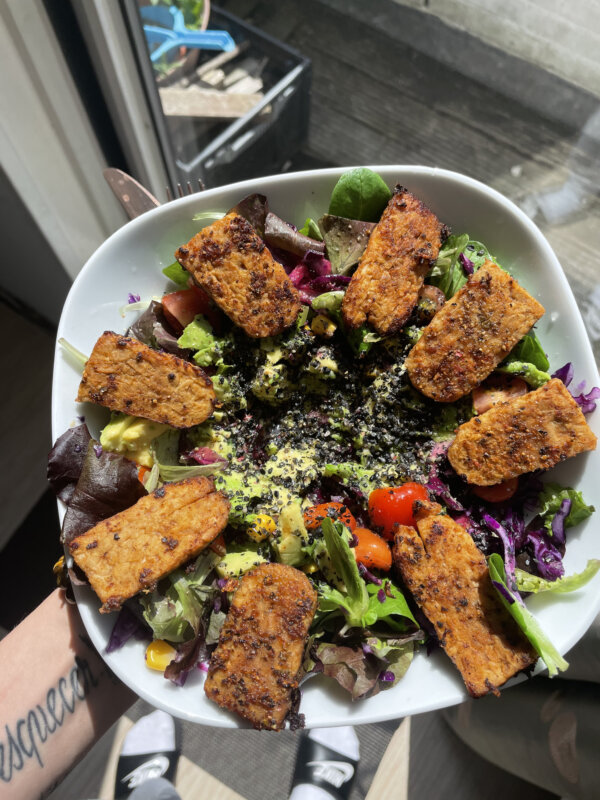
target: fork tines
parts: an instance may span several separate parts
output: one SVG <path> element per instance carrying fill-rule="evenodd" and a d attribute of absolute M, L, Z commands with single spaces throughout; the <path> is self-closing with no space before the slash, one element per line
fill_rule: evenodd
<path fill-rule="evenodd" d="M 199 187 L 195 190 L 191 181 L 187 181 L 185 185 L 188 195 L 194 194 L 196 192 L 201 192 L 205 190 L 205 186 L 202 180 L 198 177 L 197 182 Z M 182 198 L 186 193 L 181 183 L 177 183 L 177 195 Z M 166 190 L 167 201 L 169 202 L 174 199 L 173 193 L 170 187 L 167 185 Z"/>

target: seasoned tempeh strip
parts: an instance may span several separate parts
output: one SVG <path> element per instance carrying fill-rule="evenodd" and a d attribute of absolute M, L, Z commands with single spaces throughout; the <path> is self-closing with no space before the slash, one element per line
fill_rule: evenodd
<path fill-rule="evenodd" d="M 544 313 L 544 308 L 520 286 L 516 280 L 491 261 L 487 261 L 469 279 L 465 286 L 439 310 L 407 357 L 405 364 L 413 386 L 427 396 L 439 402 L 452 402 L 466 395 L 486 378 Z"/>
<path fill-rule="evenodd" d="M 379 334 L 385 335 L 400 331 L 417 303 L 419 293 L 427 273 L 437 257 L 446 228 L 426 206 L 403 187 L 397 186 L 379 222 L 371 233 L 367 246 L 345 294 L 342 306 L 344 322 L 353 329 L 365 323 L 371 324 Z"/>
<path fill-rule="evenodd" d="M 496 405 L 481 415 L 473 418 L 459 427 L 456 436 L 448 451 L 448 457 L 454 470 L 470 483 L 482 486 L 492 485 L 534 470 L 547 470 L 561 461 L 585 451 L 596 449 L 597 438 L 589 427 L 581 410 L 560 379 L 552 379 L 537 390 Z"/>
<path fill-rule="evenodd" d="M 219 705 L 238 714 L 252 723 L 255 728 L 277 730 L 283 727 L 285 718 L 291 707 L 292 693 L 298 686 L 298 676 L 302 661 L 307 634 L 316 609 L 317 596 L 307 577 L 300 571 L 284 564 L 270 563 L 258 566 L 242 578 L 221 631 L 218 647 L 213 654 L 205 686 L 206 695 Z"/>
<path fill-rule="evenodd" d="M 490 692 L 498 694 L 498 688 L 515 674 L 534 663 L 537 656 L 515 621 L 502 604 L 493 587 L 485 558 L 464 528 L 449 517 L 439 514 L 440 505 L 425 502 L 415 514 L 418 531 L 411 527 L 400 526 L 395 536 L 393 552 L 394 563 L 417 603 L 434 626 L 442 646 L 462 675 L 469 694 L 477 698 Z"/>
<path fill-rule="evenodd" d="M 140 499 L 135 505 L 101 522 L 69 543 L 69 550 L 78 566 L 86 573 L 91 585 L 103 604 L 101 611 L 106 612 L 118 609 L 123 601 L 152 586 L 161 578 L 202 551 L 226 527 L 229 511 L 229 503 L 225 496 L 215 491 L 213 480 L 205 477 L 195 477 L 177 483 L 169 484 Z"/>
<path fill-rule="evenodd" d="M 173 355 L 157 351 L 132 338 L 106 331 L 97 341 L 85 367 L 77 396 L 77 402 L 92 402 L 122 412 L 179 428 L 191 427 L 204 421 L 213 413 L 215 394 L 210 378 L 199 368 Z"/>
<path fill-rule="evenodd" d="M 177 250 L 175 256 L 181 265 L 190 272 L 194 280 L 232 320 L 251 337 L 257 338 L 277 335 L 291 325 L 297 317 L 301 307 L 299 296 L 282 266 L 275 259 L 248 221 L 234 213 L 229 213 L 225 217 L 200 231 L 188 243 Z"/>

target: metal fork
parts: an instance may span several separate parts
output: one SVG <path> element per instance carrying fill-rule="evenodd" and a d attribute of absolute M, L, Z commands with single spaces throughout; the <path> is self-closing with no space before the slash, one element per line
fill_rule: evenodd
<path fill-rule="evenodd" d="M 199 177 L 197 180 L 198 185 L 198 189 L 194 189 L 192 183 L 189 181 L 186 182 L 187 194 L 190 195 L 195 193 L 205 191 L 205 186 L 202 180 Z M 178 182 L 177 187 L 177 191 L 178 197 L 183 197 L 185 193 L 182 184 Z M 171 189 L 167 185 L 166 189 L 167 199 L 168 202 L 174 199 Z"/>
<path fill-rule="evenodd" d="M 161 205 L 157 198 L 153 195 L 135 179 L 121 170 L 114 168 L 108 168 L 103 171 L 104 177 L 129 218 L 134 219 L 149 210 Z M 190 195 L 196 192 L 204 191 L 205 187 L 202 181 L 198 178 L 198 189 L 194 190 L 192 182 L 186 181 L 187 193 L 181 183 L 177 184 L 177 197 L 183 197 L 186 193 Z M 167 201 L 172 201 L 174 197 L 170 187 L 166 187 Z"/>

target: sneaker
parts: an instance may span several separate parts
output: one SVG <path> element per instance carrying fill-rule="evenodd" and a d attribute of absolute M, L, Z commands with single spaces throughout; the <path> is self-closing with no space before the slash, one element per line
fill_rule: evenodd
<path fill-rule="evenodd" d="M 126 735 L 118 762 L 114 796 L 115 800 L 125 800 L 134 789 L 150 779 L 162 777 L 173 783 L 179 756 L 178 730 L 174 718 L 159 709 L 137 721 Z"/>

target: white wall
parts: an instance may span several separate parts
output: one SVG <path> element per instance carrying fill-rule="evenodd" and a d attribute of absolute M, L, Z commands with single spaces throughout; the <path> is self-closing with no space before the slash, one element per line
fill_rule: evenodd
<path fill-rule="evenodd" d="M 3 226 L 26 231 L 38 228 L 31 236 L 23 235 L 18 259 L 5 257 L 0 264 L 0 285 L 49 319 L 56 319 L 66 279 L 60 268 L 71 278 L 75 277 L 89 256 L 126 218 L 103 178 L 102 171 L 106 164 L 48 19 L 41 0 L 4 0 L 0 5 L 0 161 L 3 171 Z M 28 213 L 28 220 L 20 205 L 6 200 L 14 189 Z M 44 247 L 33 247 L 37 241 L 44 241 Z"/>
<path fill-rule="evenodd" d="M 434 16 L 510 54 L 521 58 L 547 70 L 599 97 L 600 93 L 600 3 L 596 0 L 393 0 L 401 5 L 413 8 Z"/>

